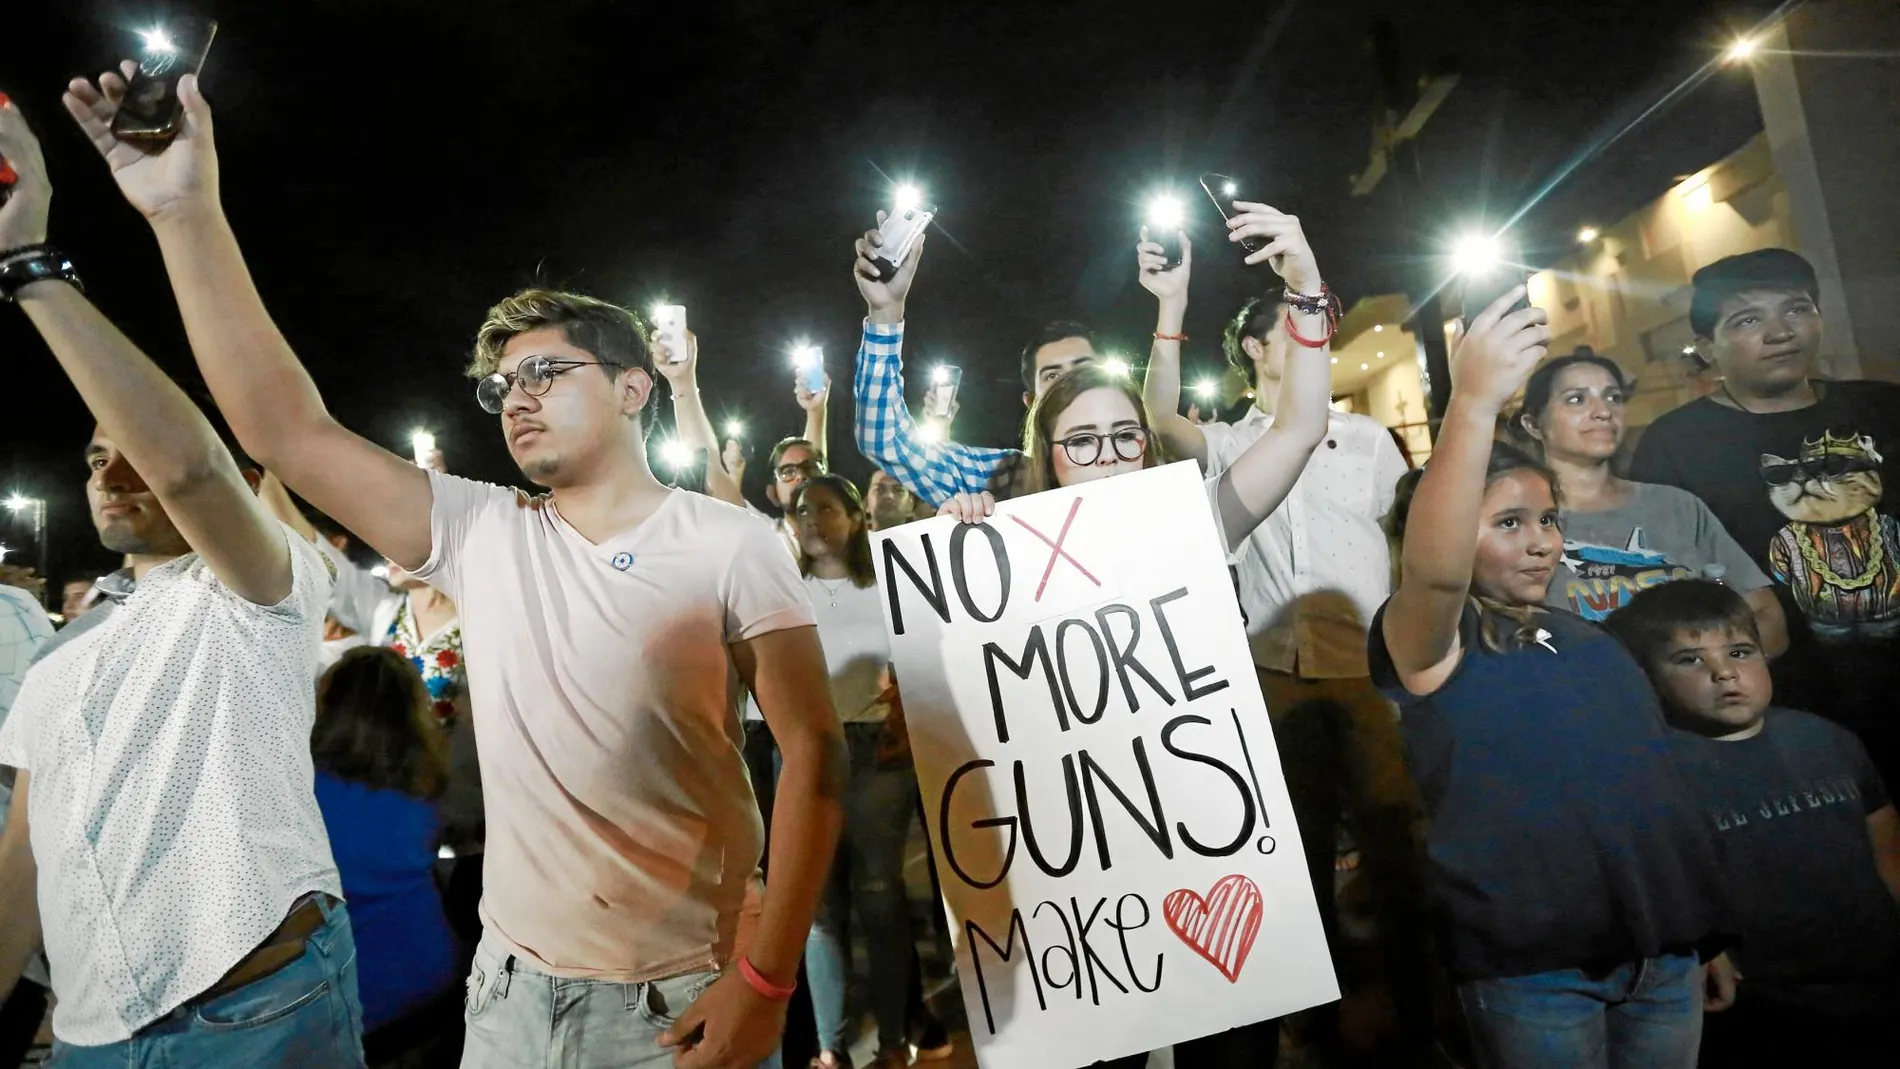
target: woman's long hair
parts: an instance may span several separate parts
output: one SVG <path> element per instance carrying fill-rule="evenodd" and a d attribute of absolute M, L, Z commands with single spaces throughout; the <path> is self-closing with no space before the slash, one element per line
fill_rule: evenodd
<path fill-rule="evenodd" d="M 826 473 L 810 477 L 792 493 L 787 513 L 795 518 L 800 503 L 808 491 L 816 487 L 828 489 L 839 498 L 849 516 L 858 523 L 846 547 L 845 564 L 855 586 L 866 589 L 876 583 L 876 571 L 868 534 L 868 522 L 860 493 L 854 484 L 840 475 Z M 811 575 L 809 559 L 801 554 L 800 567 L 801 575 Z"/>
<path fill-rule="evenodd" d="M 1496 653 L 1534 643 L 1537 630 L 1536 617 L 1546 611 L 1544 607 L 1509 604 L 1476 592 L 1475 583 L 1470 598 L 1479 611 L 1481 641 L 1487 650 Z M 1526 452 L 1506 442 L 1494 440 L 1485 473 L 1485 485 L 1487 489 L 1500 478 L 1513 472 L 1527 471 L 1542 478 L 1550 485 L 1554 499 L 1558 496 L 1559 486 L 1555 475 L 1546 466 Z M 1423 467 L 1404 474 L 1398 482 L 1394 501 L 1388 520 L 1391 536 L 1402 546 L 1406 530 L 1406 524 L 1418 484 L 1424 471 Z"/>
<path fill-rule="evenodd" d="M 1056 421 L 1080 395 L 1095 389 L 1117 390 L 1130 400 L 1147 440 L 1142 466 L 1145 470 L 1163 463 L 1162 443 L 1151 427 L 1141 394 L 1127 375 L 1112 372 L 1098 360 L 1076 366 L 1052 383 L 1031 409 L 1025 424 L 1023 449 L 1027 457 L 1023 495 L 1059 487 L 1053 464 L 1053 437 Z"/>
<path fill-rule="evenodd" d="M 449 766 L 447 740 L 434 715 L 431 700 L 420 674 L 409 660 L 387 648 L 367 646 L 350 649 L 318 680 L 315 719 L 311 743 L 315 767 L 338 778 L 376 789 L 394 790 L 420 799 L 434 799 L 443 791 Z"/>

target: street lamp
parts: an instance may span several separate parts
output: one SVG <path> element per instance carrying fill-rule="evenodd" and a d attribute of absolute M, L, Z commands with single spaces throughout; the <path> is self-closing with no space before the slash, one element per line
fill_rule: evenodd
<path fill-rule="evenodd" d="M 16 514 L 27 510 L 30 514 L 37 553 L 37 572 L 43 579 L 46 575 L 48 564 L 47 558 L 48 546 L 46 527 L 46 503 L 43 499 L 31 498 L 16 492 L 9 495 L 4 502 L 7 509 Z"/>

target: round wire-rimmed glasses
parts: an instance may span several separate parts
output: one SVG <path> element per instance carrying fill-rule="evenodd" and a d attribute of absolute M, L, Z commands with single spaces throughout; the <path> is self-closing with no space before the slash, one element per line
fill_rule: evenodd
<path fill-rule="evenodd" d="M 477 401 L 483 410 L 491 414 L 500 414 L 504 411 L 507 397 L 517 385 L 529 396 L 542 396 L 547 392 L 556 377 L 576 367 L 599 365 L 619 368 L 624 365 L 610 361 L 559 360 L 540 355 L 524 358 L 511 373 L 495 372 L 478 381 L 476 392 Z"/>

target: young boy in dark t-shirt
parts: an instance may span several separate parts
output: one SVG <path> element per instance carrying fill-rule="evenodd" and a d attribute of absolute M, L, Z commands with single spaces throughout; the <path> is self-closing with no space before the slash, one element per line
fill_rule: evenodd
<path fill-rule="evenodd" d="M 1790 630 L 1790 649 L 1775 665 L 1775 682 L 1782 699 L 1858 731 L 1874 762 L 1890 782 L 1900 779 L 1900 542 L 1900 383 L 1818 379 L 1823 342 L 1819 287 L 1813 265 L 1792 250 L 1769 248 L 1722 259 L 1695 272 L 1689 318 L 1697 351 L 1722 377 L 1717 391 L 1663 415 L 1645 430 L 1631 463 L 1631 479 L 1677 486 L 1702 498 L 1730 534 L 1776 582 Z"/>
<path fill-rule="evenodd" d="M 1900 1004 L 1900 820 L 1862 745 L 1851 732 L 1820 717 L 1770 706 L 1773 690 L 1749 605 L 1736 591 L 1706 580 L 1685 580 L 1644 590 L 1607 622 L 1647 671 L 1677 732 L 1671 743 L 1688 789 L 1716 832 L 1728 878 L 1739 944 L 1710 967 L 1710 993 L 1701 1065 L 1890 1065 L 1892 1024 Z"/>

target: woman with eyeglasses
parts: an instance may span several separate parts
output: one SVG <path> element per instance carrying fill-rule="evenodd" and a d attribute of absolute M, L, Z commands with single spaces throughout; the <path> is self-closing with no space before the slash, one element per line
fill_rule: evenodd
<path fill-rule="evenodd" d="M 1336 320 L 1336 304 L 1321 280 L 1312 252 L 1296 218 L 1260 205 L 1229 220 L 1229 240 L 1261 239 L 1264 246 L 1246 258 L 1249 264 L 1269 262 L 1284 284 L 1290 335 L 1296 342 L 1288 359 L 1272 426 L 1225 471 L 1207 481 L 1210 504 L 1232 567 L 1258 567 L 1248 550 L 1248 537 L 1285 499 L 1326 432 L 1330 399 L 1330 340 Z M 1028 418 L 1024 438 L 1029 492 L 1076 485 L 1154 467 L 1167 459 L 1145 413 L 1139 388 L 1131 377 L 1097 361 L 1072 369 L 1043 393 Z M 1279 1020 L 1269 1019 L 1174 1046 L 1177 1069 L 1252 1069 L 1274 1065 L 1279 1049 Z M 967 522 L 982 522 L 994 512 L 995 499 L 988 493 L 955 495 L 939 511 Z M 1113 1069 L 1139 1069 L 1148 1059 L 1145 1053 L 1103 1063 Z M 1167 270 L 1158 255 L 1143 253 L 1143 271 Z M 1190 264 L 1192 252 L 1185 234 L 1181 234 L 1181 268 Z"/>
<path fill-rule="evenodd" d="M 1546 604 L 1599 621 L 1627 603 L 1641 589 L 1675 579 L 1693 577 L 1717 579 L 1744 595 L 1753 609 L 1767 656 L 1780 655 L 1788 643 L 1786 620 L 1768 577 L 1734 540 L 1702 500 L 1679 487 L 1630 481 L 1614 473 L 1612 461 L 1624 441 L 1626 408 L 1633 385 L 1615 362 L 1584 348 L 1546 362 L 1531 375 L 1510 430 L 1541 451 L 1561 490 L 1562 561 L 1546 592 Z"/>
<path fill-rule="evenodd" d="M 875 1066 L 884 1069 L 908 1065 L 907 1016 L 912 943 L 903 871 L 903 852 L 913 816 L 915 778 L 889 672 L 890 650 L 879 600 L 865 510 L 855 485 L 836 474 L 813 474 L 791 492 L 788 507 L 802 551 L 801 565 L 830 674 L 833 703 L 843 722 L 849 756 L 849 778 L 844 802 L 845 822 L 830 879 L 806 946 L 806 964 L 821 1053 L 811 1064 L 828 1069 L 851 1066 L 849 1025 L 854 1018 L 845 1012 L 851 957 L 848 923 L 853 910 L 862 923 L 879 1049 Z"/>

